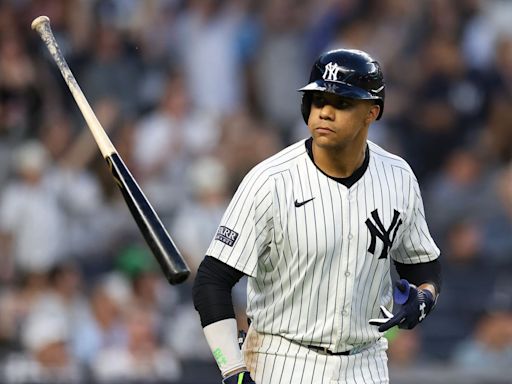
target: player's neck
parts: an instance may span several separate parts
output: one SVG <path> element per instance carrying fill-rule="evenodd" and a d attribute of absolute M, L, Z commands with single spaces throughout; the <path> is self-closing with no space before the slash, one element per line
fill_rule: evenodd
<path fill-rule="evenodd" d="M 341 148 L 333 148 L 319 147 L 313 142 L 312 148 L 315 165 L 329 176 L 336 178 L 346 178 L 350 176 L 364 163 L 366 147 L 366 139 L 361 143 L 354 143 L 352 145 Z"/>

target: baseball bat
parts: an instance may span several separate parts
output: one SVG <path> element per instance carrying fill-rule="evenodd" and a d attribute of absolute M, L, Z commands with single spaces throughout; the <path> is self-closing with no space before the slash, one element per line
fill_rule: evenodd
<path fill-rule="evenodd" d="M 103 156 L 107 162 L 113 177 L 121 192 L 130 211 L 142 234 L 170 284 L 178 284 L 186 280 L 190 273 L 188 266 L 166 230 L 158 216 L 119 155 L 88 102 L 74 76 L 69 68 L 52 32 L 50 24 L 50 19 L 46 16 L 39 16 L 33 20 L 31 26 L 33 30 L 37 31 L 58 67 L 82 114 Z"/>

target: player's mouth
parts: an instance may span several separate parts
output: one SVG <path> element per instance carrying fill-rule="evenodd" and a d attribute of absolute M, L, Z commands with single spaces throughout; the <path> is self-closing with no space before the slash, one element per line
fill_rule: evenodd
<path fill-rule="evenodd" d="M 319 127 L 315 128 L 315 132 L 320 133 L 318 134 L 323 134 L 334 133 L 334 130 L 333 130 L 328 127 L 320 126 L 322 127 Z"/>

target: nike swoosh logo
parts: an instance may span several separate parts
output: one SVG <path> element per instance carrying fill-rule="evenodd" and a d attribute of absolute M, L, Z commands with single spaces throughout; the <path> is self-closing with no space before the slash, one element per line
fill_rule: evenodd
<path fill-rule="evenodd" d="M 384 89 L 384 85 L 376 89 L 370 89 L 372 92 L 377 93 Z"/>
<path fill-rule="evenodd" d="M 309 199 L 302 202 L 298 202 L 296 199 L 294 203 L 295 205 L 295 207 L 300 207 L 309 202 L 313 200 L 316 197 L 313 197 Z"/>

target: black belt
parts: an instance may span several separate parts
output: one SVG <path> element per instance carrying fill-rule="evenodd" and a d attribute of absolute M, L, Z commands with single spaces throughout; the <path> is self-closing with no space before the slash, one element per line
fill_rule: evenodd
<path fill-rule="evenodd" d="M 351 350 L 340 352 L 334 352 L 324 347 L 315 346 L 311 345 L 308 345 L 307 348 L 321 354 L 336 356 L 340 356 L 341 355 L 346 356 L 350 355 Z"/>

